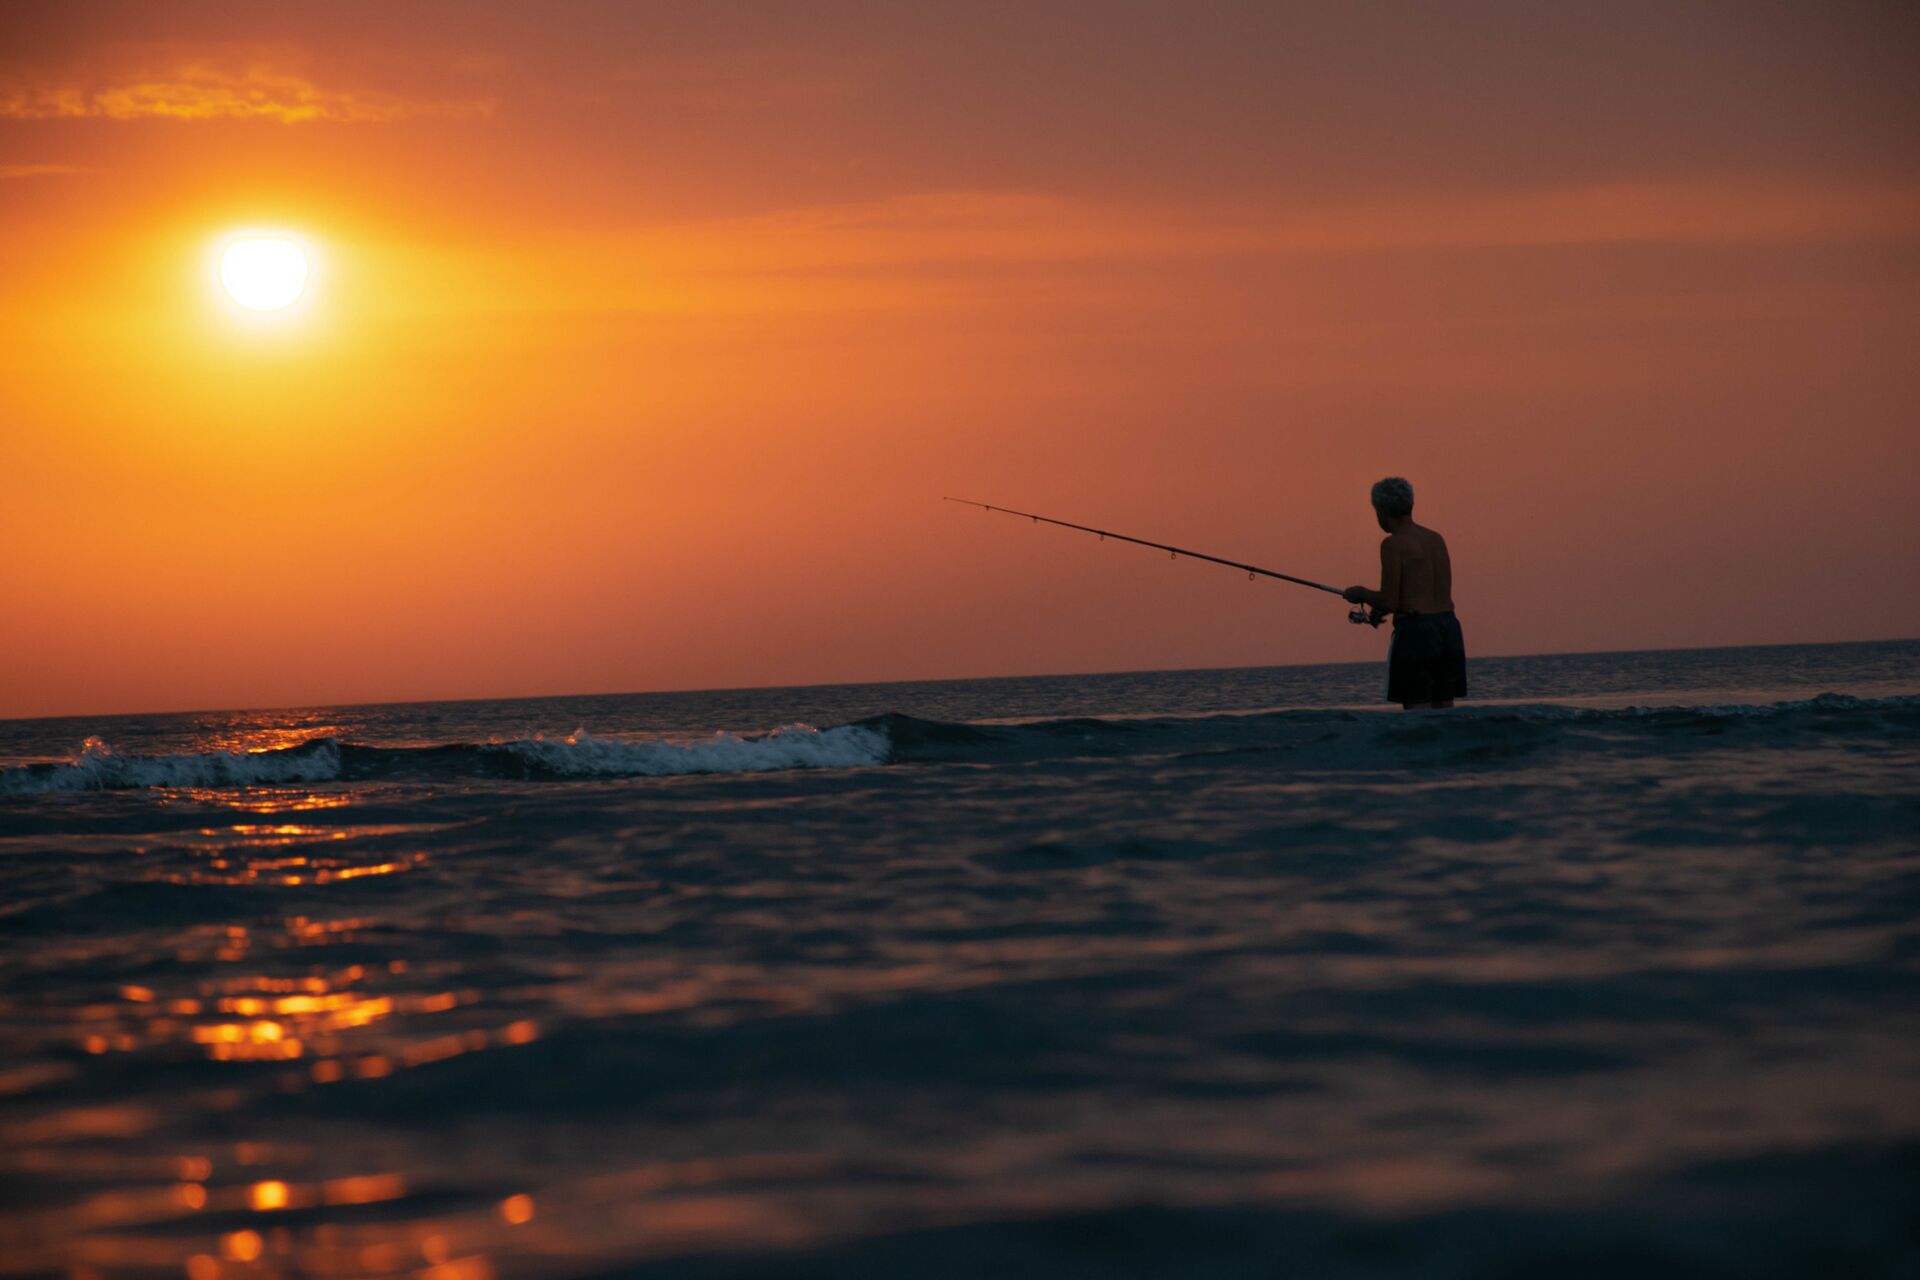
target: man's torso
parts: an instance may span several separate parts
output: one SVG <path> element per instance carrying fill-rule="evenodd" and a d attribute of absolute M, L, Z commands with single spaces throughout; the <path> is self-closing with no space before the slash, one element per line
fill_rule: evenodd
<path fill-rule="evenodd" d="M 1413 523 L 1386 539 L 1385 548 L 1388 555 L 1397 561 L 1399 568 L 1399 587 L 1396 612 L 1404 614 L 1431 614 L 1453 611 L 1450 559 L 1445 540 L 1435 531 Z"/>

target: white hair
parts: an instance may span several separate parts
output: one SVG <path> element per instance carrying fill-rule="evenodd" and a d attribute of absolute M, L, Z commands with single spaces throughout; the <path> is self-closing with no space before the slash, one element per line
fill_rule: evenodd
<path fill-rule="evenodd" d="M 1387 516 L 1411 516 L 1414 504 L 1413 486 L 1405 479 L 1400 477 L 1387 477 L 1374 484 L 1371 490 L 1371 503 L 1380 514 Z"/>

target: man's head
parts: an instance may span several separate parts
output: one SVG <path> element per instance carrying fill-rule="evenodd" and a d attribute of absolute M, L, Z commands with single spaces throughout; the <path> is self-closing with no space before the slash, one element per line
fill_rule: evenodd
<path fill-rule="evenodd" d="M 1414 496 L 1412 486 L 1406 479 L 1399 477 L 1387 477 L 1374 484 L 1371 491 L 1371 500 L 1379 523 L 1383 530 L 1391 530 L 1397 522 L 1410 519 L 1413 510 Z"/>

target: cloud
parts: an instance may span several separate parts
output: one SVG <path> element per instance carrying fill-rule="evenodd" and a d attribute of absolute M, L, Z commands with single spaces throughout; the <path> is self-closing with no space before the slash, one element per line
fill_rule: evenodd
<path fill-rule="evenodd" d="M 0 180 L 72 174 L 83 172 L 83 168 L 75 165 L 52 163 L 28 163 L 24 164 L 0 164 Z"/>
<path fill-rule="evenodd" d="M 1363 204 L 1276 204 L 1232 207 L 1127 207 L 1017 192 L 952 192 L 905 196 L 706 224 L 702 239 L 727 245 L 714 261 L 747 270 L 867 267 L 936 262 L 1116 260 L 1299 253 L 1567 246 L 1643 243 L 1750 245 L 1913 238 L 1920 225 L 1920 187 L 1912 183 L 1848 184 L 1760 178 L 1703 178 L 1665 182 L 1600 184 L 1463 197 L 1411 197 Z"/>
<path fill-rule="evenodd" d="M 1920 187 L 1906 184 L 1821 187 L 1787 180 L 1723 179 L 1563 188 L 1461 198 L 1423 198 L 1369 205 L 1144 207 L 1079 201 L 1036 192 L 961 190 L 794 209 L 751 217 L 583 229 L 562 227 L 528 236 L 509 254 L 450 239 L 389 249 L 363 261 L 364 276 L 384 283 L 362 306 L 404 316 L 517 312 L 742 315 L 984 308 L 1077 300 L 1112 306 L 1126 288 L 1155 287 L 1138 276 L 1100 274 L 1108 266 L 1208 262 L 1310 257 L 1319 254 L 1360 255 L 1556 249 L 1576 254 L 1609 246 L 1682 244 L 1759 249 L 1794 244 L 1913 240 L 1920 223 Z"/>
<path fill-rule="evenodd" d="M 136 74 L 102 86 L 43 82 L 0 87 L 0 119 L 86 119 L 261 120 L 289 124 L 317 122 L 376 123 L 417 117 L 484 118 L 493 112 L 491 101 L 412 98 L 378 90 L 326 88 L 299 74 L 258 63 L 236 68 L 192 61 L 161 73 Z"/>

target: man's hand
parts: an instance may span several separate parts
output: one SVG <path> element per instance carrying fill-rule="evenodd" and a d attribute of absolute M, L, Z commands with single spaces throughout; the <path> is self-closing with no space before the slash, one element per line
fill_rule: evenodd
<path fill-rule="evenodd" d="M 1368 603 L 1368 598 L 1372 593 L 1371 589 L 1360 585 L 1347 587 L 1343 593 L 1344 598 L 1347 602 L 1355 604 L 1363 604 Z"/>

